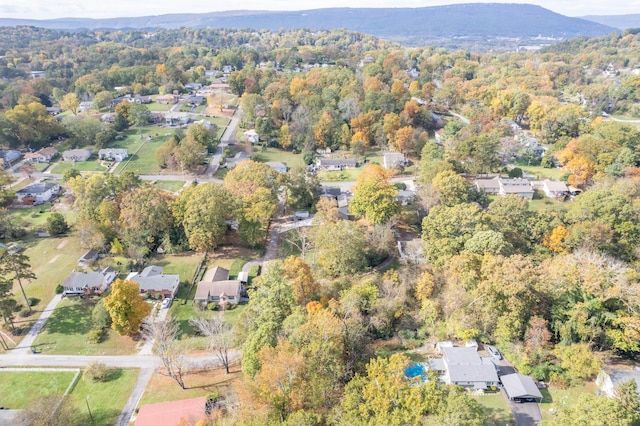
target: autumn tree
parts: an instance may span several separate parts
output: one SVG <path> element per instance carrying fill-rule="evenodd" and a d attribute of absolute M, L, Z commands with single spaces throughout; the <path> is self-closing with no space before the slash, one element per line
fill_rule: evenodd
<path fill-rule="evenodd" d="M 71 111 L 74 116 L 77 115 L 78 109 L 80 105 L 80 101 L 78 97 L 75 93 L 68 93 L 59 102 L 62 109 Z"/>
<path fill-rule="evenodd" d="M 284 260 L 284 268 L 285 276 L 291 285 L 297 304 L 304 306 L 309 302 L 317 298 L 320 290 L 320 287 L 313 277 L 309 265 L 301 258 L 293 256 L 290 256 Z"/>
<path fill-rule="evenodd" d="M 471 200 L 471 185 L 461 176 L 452 171 L 444 171 L 436 174 L 432 181 L 433 187 L 438 191 L 440 203 L 446 206 L 453 206 L 459 204 L 466 203 Z"/>
<path fill-rule="evenodd" d="M 138 332 L 143 321 L 151 312 L 151 307 L 142 298 L 140 294 L 139 284 L 133 281 L 117 279 L 113 284 L 110 295 L 103 299 L 103 302 L 112 319 L 112 327 L 118 334 L 123 335 L 132 336 Z"/>
<path fill-rule="evenodd" d="M 380 224 L 388 222 L 394 214 L 398 212 L 399 207 L 395 198 L 398 192 L 393 185 L 386 181 L 387 173 L 378 165 L 367 165 L 358 179 L 354 188 L 354 196 L 350 203 L 350 212 L 359 217 L 365 217 L 371 224 Z"/>
<path fill-rule="evenodd" d="M 364 230 L 354 222 L 348 221 L 342 221 L 334 222 L 328 221 L 313 228 L 311 234 L 311 239 L 315 248 L 313 252 L 312 262 L 324 275 L 332 277 L 357 273 L 363 271 L 367 266 L 367 242 Z M 340 240 L 340 244 L 335 243 Z"/>

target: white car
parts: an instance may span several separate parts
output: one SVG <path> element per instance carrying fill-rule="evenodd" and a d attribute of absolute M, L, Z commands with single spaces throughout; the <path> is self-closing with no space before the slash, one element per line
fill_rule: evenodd
<path fill-rule="evenodd" d="M 161 306 L 163 308 L 169 308 L 171 306 L 172 300 L 171 298 L 167 298 L 163 299 Z"/>
<path fill-rule="evenodd" d="M 491 345 L 486 345 L 486 349 L 489 354 L 494 358 L 500 360 L 503 358 L 502 355 L 496 347 Z"/>

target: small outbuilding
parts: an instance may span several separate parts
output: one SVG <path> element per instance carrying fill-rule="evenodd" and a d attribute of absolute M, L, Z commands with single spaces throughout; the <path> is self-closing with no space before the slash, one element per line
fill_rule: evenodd
<path fill-rule="evenodd" d="M 504 389 L 509 399 L 515 402 L 539 402 L 544 398 L 534 381 L 532 377 L 517 373 L 513 374 L 505 375 L 501 376 L 501 381 Z"/>

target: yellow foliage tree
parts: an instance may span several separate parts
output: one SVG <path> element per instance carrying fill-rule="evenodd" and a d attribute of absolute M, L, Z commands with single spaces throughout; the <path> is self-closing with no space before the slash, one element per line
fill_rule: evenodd
<path fill-rule="evenodd" d="M 295 297 L 298 304 L 302 305 L 306 305 L 311 301 L 317 297 L 320 287 L 313 277 L 309 265 L 301 258 L 293 256 L 289 256 L 284 263 L 284 268 L 285 276 L 289 282 L 293 291 Z"/>
<path fill-rule="evenodd" d="M 140 296 L 140 291 L 139 286 L 136 282 L 118 279 L 112 286 L 111 294 L 103 300 L 103 302 L 112 320 L 112 327 L 118 334 L 130 336 L 138 332 L 144 318 L 150 314 L 151 308 Z"/>
<path fill-rule="evenodd" d="M 556 226 L 549 235 L 545 236 L 543 240 L 543 245 L 553 251 L 559 253 L 565 252 L 566 250 L 564 246 L 564 243 L 569 234 L 568 230 L 563 226 Z"/>

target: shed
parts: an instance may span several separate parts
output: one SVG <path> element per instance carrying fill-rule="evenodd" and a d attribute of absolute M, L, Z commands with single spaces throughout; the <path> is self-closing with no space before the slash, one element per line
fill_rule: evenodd
<path fill-rule="evenodd" d="M 531 377 L 519 373 L 515 373 L 502 376 L 501 379 L 502 384 L 505 391 L 510 400 L 517 402 L 540 402 L 543 398 L 542 394 Z"/>
<path fill-rule="evenodd" d="M 248 283 L 248 279 L 249 273 L 244 271 L 240 271 L 242 272 L 239 272 L 237 278 L 241 283 L 242 284 L 246 284 Z"/>

